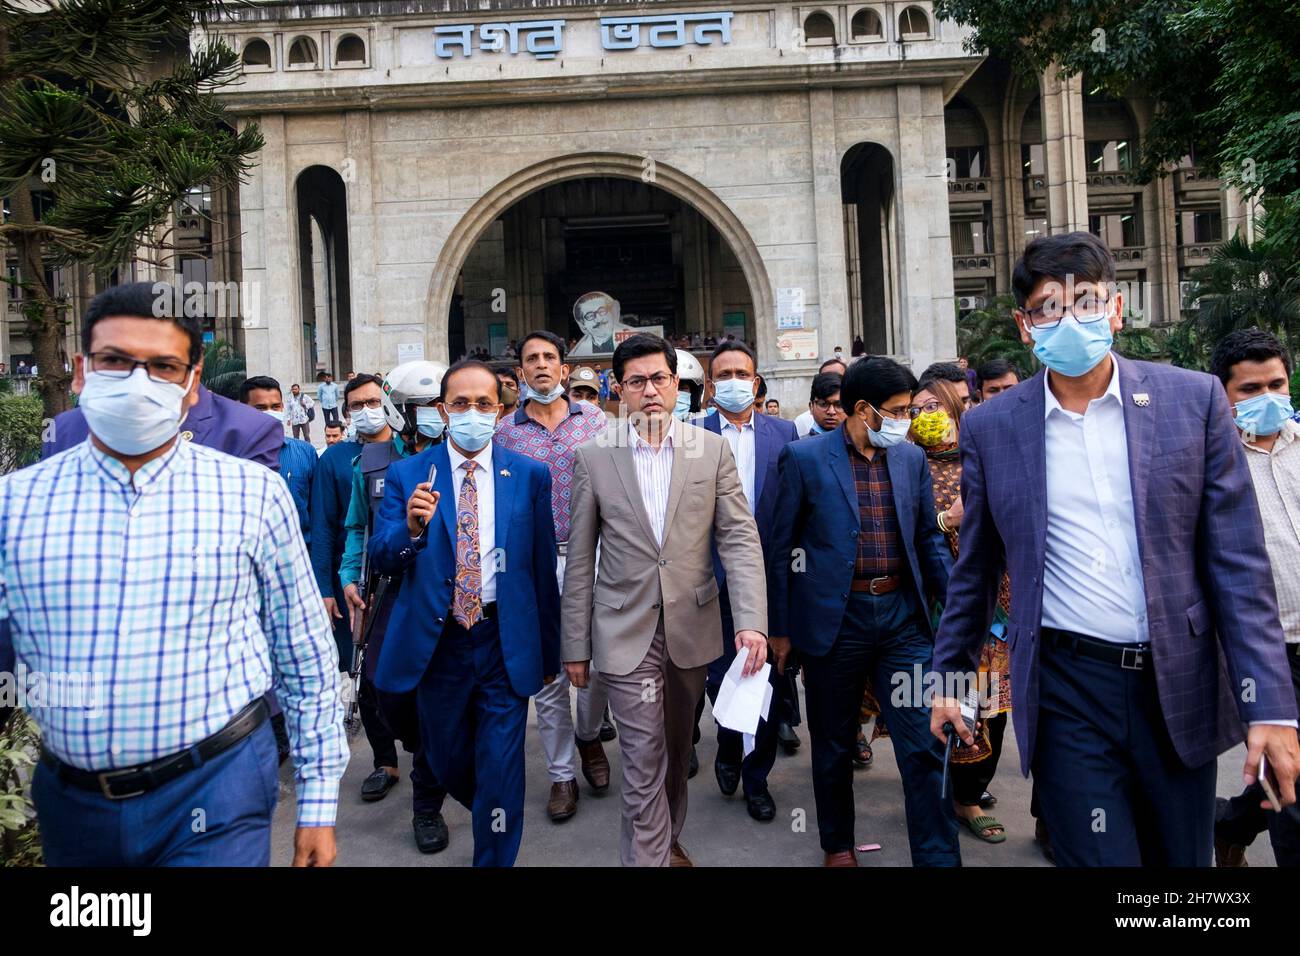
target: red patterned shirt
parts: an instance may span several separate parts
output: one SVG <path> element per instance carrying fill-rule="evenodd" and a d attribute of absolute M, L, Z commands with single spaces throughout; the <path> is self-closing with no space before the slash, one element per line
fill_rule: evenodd
<path fill-rule="evenodd" d="M 552 507 L 557 543 L 567 542 L 569 536 L 575 449 L 607 429 L 607 418 L 603 411 L 591 405 L 572 401 L 565 395 L 561 400 L 568 402 L 570 411 L 553 432 L 527 415 L 527 403 L 521 404 L 515 413 L 498 424 L 493 441 L 501 446 L 545 464 L 550 468 L 552 483 Z"/>

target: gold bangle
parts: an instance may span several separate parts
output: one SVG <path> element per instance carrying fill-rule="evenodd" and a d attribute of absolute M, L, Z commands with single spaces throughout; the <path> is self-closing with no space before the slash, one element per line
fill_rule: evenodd
<path fill-rule="evenodd" d="M 936 521 L 939 528 L 944 534 L 950 534 L 952 530 L 947 527 L 945 519 L 946 511 L 939 511 L 936 515 Z"/>

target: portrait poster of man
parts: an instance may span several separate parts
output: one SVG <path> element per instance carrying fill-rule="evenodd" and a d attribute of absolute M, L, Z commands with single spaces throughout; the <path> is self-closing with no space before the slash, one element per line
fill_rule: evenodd
<path fill-rule="evenodd" d="M 575 301 L 573 308 L 573 317 L 583 336 L 569 354 L 573 356 L 588 356 L 612 353 L 620 342 L 629 335 L 644 331 L 663 336 L 663 325 L 639 326 L 622 323 L 619 302 L 606 292 L 593 291 L 584 294 Z"/>

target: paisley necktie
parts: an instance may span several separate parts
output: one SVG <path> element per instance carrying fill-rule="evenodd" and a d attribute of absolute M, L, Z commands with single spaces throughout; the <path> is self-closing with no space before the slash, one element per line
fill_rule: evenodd
<path fill-rule="evenodd" d="M 482 619 L 482 583 L 476 484 L 475 477 L 476 462 L 471 460 L 464 463 L 465 474 L 458 499 L 457 510 L 456 569 L 452 608 L 454 618 L 466 631 Z"/>

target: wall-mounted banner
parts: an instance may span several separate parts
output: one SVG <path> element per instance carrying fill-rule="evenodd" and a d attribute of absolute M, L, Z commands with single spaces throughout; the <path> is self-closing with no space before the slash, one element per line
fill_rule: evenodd
<path fill-rule="evenodd" d="M 440 59 L 453 58 L 457 52 L 469 58 L 473 52 L 518 54 L 522 50 L 540 60 L 551 59 L 564 52 L 564 18 L 440 26 L 434 28 L 434 53 Z M 602 17 L 599 21 L 602 49 L 608 51 L 633 50 L 643 45 L 642 29 L 645 28 L 646 46 L 659 49 L 683 47 L 689 43 L 701 46 L 712 46 L 716 39 L 723 46 L 731 43 L 732 12 L 620 17 Z"/>

